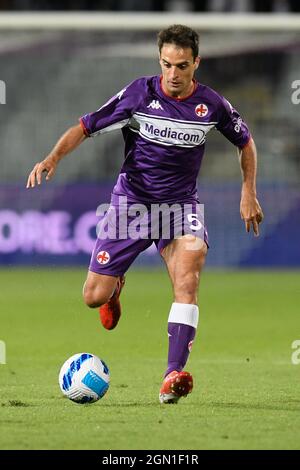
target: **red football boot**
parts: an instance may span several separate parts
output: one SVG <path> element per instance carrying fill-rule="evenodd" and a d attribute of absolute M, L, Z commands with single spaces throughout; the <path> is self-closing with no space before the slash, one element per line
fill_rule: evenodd
<path fill-rule="evenodd" d="M 159 399 L 160 403 L 171 404 L 176 404 L 181 397 L 186 397 L 192 391 L 193 387 L 193 379 L 191 374 L 187 372 L 183 371 L 182 372 L 172 371 L 165 378 L 162 384 L 159 395 Z"/>
<path fill-rule="evenodd" d="M 125 276 L 120 276 L 117 282 L 116 288 L 112 296 L 108 302 L 100 307 L 99 311 L 100 315 L 100 319 L 102 324 L 106 329 L 111 330 L 115 328 L 118 322 L 121 315 L 121 306 L 119 298 L 122 290 L 125 283 Z"/>

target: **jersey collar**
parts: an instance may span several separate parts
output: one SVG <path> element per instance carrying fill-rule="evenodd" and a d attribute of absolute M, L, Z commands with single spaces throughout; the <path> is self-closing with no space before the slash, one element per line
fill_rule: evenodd
<path fill-rule="evenodd" d="M 159 87 L 162 94 L 168 98 L 178 102 L 188 100 L 195 92 L 198 84 L 196 80 L 193 77 L 193 85 L 194 85 L 191 93 L 187 96 L 183 98 L 177 98 L 167 94 L 163 89 L 162 84 L 162 75 L 160 75 L 159 78 Z"/>

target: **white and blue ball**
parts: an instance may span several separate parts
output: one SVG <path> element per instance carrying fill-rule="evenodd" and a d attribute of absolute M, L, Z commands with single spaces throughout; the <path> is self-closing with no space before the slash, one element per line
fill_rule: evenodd
<path fill-rule="evenodd" d="M 108 367 L 100 358 L 92 354 L 86 353 L 79 353 L 70 357 L 62 366 L 59 375 L 59 385 L 62 392 L 66 397 L 75 402 L 81 404 L 94 402 L 103 397 L 109 388 L 110 376 Z"/>

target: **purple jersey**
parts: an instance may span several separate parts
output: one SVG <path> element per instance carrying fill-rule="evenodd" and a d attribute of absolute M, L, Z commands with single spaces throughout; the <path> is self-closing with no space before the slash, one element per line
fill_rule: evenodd
<path fill-rule="evenodd" d="M 139 78 L 120 91 L 97 111 L 83 116 L 80 121 L 87 135 L 92 137 L 121 127 L 125 143 L 125 159 L 113 192 L 117 195 L 125 195 L 133 200 L 152 202 L 182 202 L 195 198 L 197 193 L 197 178 L 204 152 L 206 136 L 211 129 L 216 128 L 232 143 L 241 148 L 246 145 L 250 137 L 249 129 L 238 113 L 226 99 L 210 88 L 195 81 L 193 94 L 183 99 L 178 99 L 166 95 L 162 89 L 160 76 Z"/>

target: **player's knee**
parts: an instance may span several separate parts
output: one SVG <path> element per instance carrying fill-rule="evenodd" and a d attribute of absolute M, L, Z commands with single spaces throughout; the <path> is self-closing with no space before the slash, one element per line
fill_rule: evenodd
<path fill-rule="evenodd" d="M 207 244 L 201 240 L 201 244 L 197 256 L 196 270 L 200 272 L 202 269 L 205 263 L 207 253 L 208 249 Z"/>
<path fill-rule="evenodd" d="M 89 307 L 92 308 L 100 307 L 102 305 L 108 302 L 110 295 L 109 295 L 100 288 L 97 287 L 95 288 L 85 285 L 83 289 L 83 296 L 85 304 Z"/>

